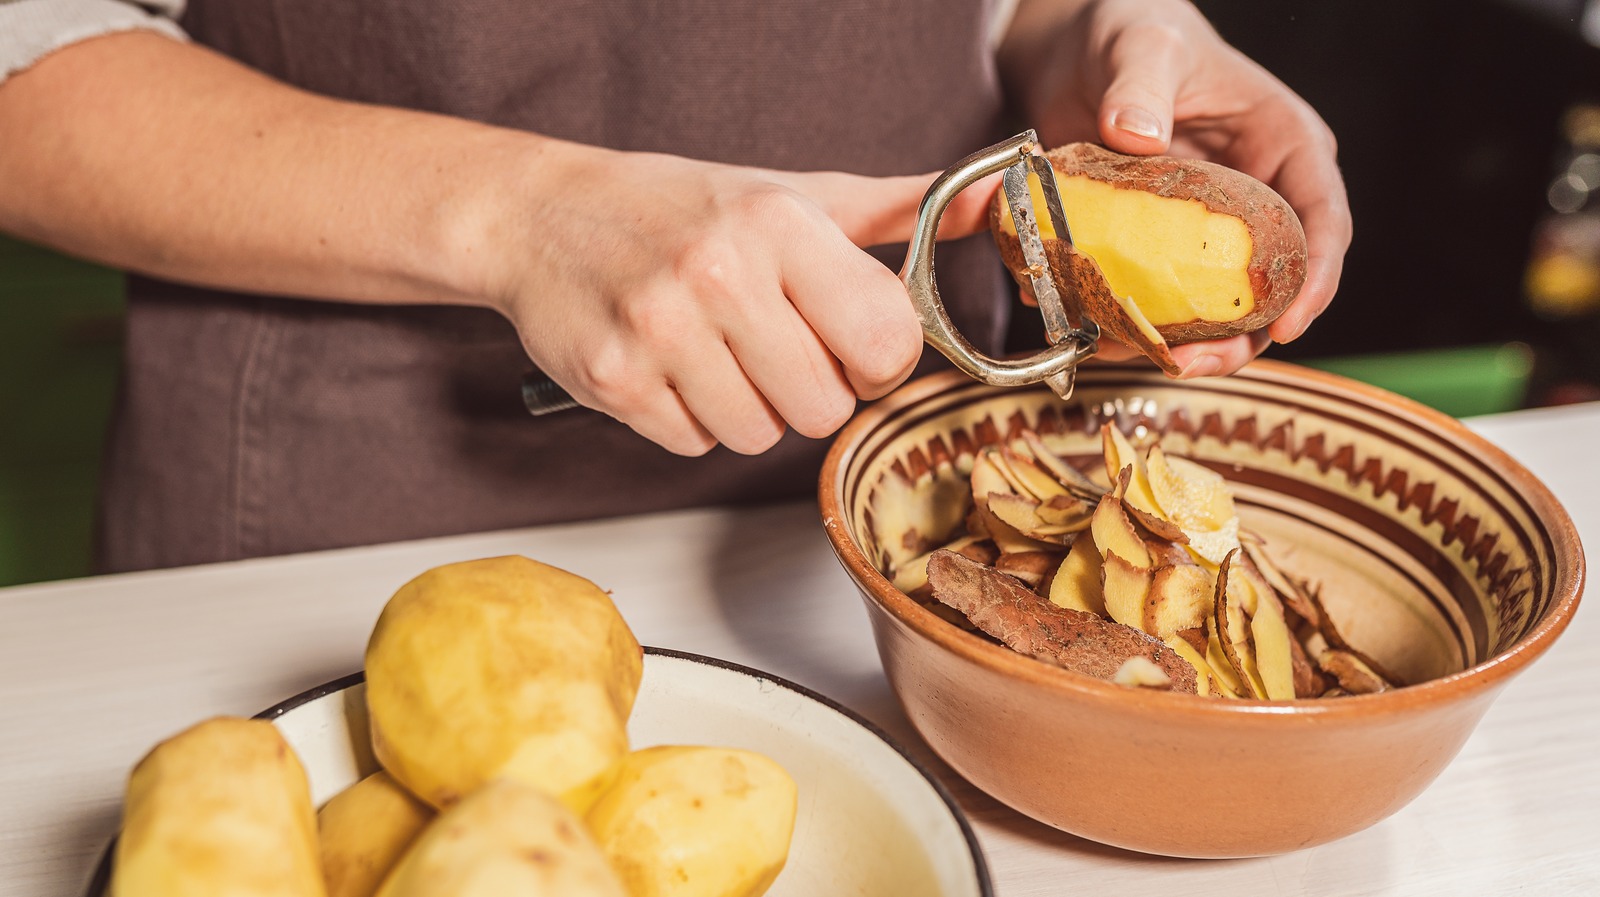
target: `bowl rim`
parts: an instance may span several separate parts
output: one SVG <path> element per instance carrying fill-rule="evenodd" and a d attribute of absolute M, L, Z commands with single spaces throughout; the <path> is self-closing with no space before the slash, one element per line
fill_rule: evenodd
<path fill-rule="evenodd" d="M 912 380 L 862 410 L 837 434 L 825 458 L 819 479 L 818 498 L 825 533 L 840 563 L 872 602 L 926 641 L 973 664 L 1044 689 L 1063 692 L 1088 701 L 1113 701 L 1125 712 L 1171 719 L 1176 714 L 1199 720 L 1230 720 L 1235 723 L 1289 718 L 1309 727 L 1352 716 L 1399 715 L 1424 707 L 1461 701 L 1501 686 L 1547 650 L 1571 620 L 1582 593 L 1586 573 L 1582 544 L 1571 518 L 1547 486 L 1520 462 L 1452 417 L 1406 397 L 1343 376 L 1280 361 L 1256 359 L 1232 376 L 1290 385 L 1303 382 L 1353 394 L 1364 403 L 1413 418 L 1438 430 L 1441 437 L 1475 454 L 1497 469 L 1549 532 L 1555 564 L 1553 605 L 1533 629 L 1507 648 L 1463 670 L 1413 685 L 1374 694 L 1346 696 L 1336 700 L 1198 700 L 1187 694 L 1124 687 L 1053 666 L 958 629 L 900 591 L 872 565 L 850 535 L 842 502 L 842 476 L 867 436 L 890 415 L 961 386 L 985 387 L 958 370 L 941 371 Z M 1143 375 L 1165 388 L 1186 386 L 1141 363 L 1097 364 L 1079 373 L 1106 370 Z M 998 396 L 1006 388 L 989 386 Z"/>
<path fill-rule="evenodd" d="M 730 671 L 773 684 L 798 694 L 839 714 L 862 728 L 889 747 L 932 788 L 955 822 L 972 859 L 980 897 L 995 897 L 993 881 L 984 852 L 970 821 L 949 790 L 922 761 L 911 754 L 907 748 L 881 728 L 852 709 L 814 690 L 785 678 L 749 666 L 703 654 L 653 646 L 641 646 L 644 654 L 691 662 Z M 302 706 L 365 682 L 365 671 L 358 671 L 305 690 L 253 715 L 253 719 L 273 721 Z M 86 897 L 106 897 L 109 893 L 112 864 L 119 835 L 113 836 L 102 852 L 85 892 Z"/>

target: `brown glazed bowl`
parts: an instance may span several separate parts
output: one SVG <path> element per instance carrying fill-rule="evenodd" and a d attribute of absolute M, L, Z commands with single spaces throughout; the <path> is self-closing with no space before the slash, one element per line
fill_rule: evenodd
<path fill-rule="evenodd" d="M 1404 398 L 1336 376 L 1263 360 L 1230 377 L 1176 383 L 1148 369 L 1097 365 L 1079 372 L 1076 395 L 1065 404 L 1047 390 L 989 388 L 952 371 L 911 382 L 860 414 L 836 439 L 820 477 L 821 514 L 832 547 L 864 597 L 887 678 L 911 721 L 937 754 L 977 787 L 1032 818 L 1093 841 L 1154 854 L 1191 857 L 1266 856 L 1328 842 L 1378 823 L 1417 796 L 1455 756 L 1502 687 L 1553 644 L 1576 610 L 1585 574 L 1575 526 L 1549 490 L 1524 467 L 1458 422 Z M 905 520 L 958 522 L 965 480 L 962 471 L 976 449 L 1031 425 L 1065 457 L 1087 467 L 1100 457 L 1099 427 L 1110 419 L 1130 433 L 1158 433 L 1164 449 L 1203 463 L 1229 478 L 1243 524 L 1264 535 L 1285 572 L 1320 583 L 1328 612 L 1348 639 L 1410 685 L 1380 694 L 1276 703 L 1222 700 L 1119 686 L 1046 665 L 952 625 L 894 587 L 884 572 L 927 548 L 904 542 Z"/>

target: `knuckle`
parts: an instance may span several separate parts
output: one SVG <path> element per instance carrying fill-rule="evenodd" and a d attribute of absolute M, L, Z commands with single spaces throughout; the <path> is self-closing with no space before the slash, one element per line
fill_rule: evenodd
<path fill-rule="evenodd" d="M 751 455 L 761 454 L 774 446 L 782 438 L 785 428 L 782 423 L 766 415 L 757 415 L 734 431 L 723 434 L 722 441 L 729 449 L 740 454 Z"/>
<path fill-rule="evenodd" d="M 739 199 L 739 210 L 748 225 L 785 229 L 813 219 L 814 207 L 808 199 L 793 189 L 777 184 L 763 184 L 744 193 Z"/>
<path fill-rule="evenodd" d="M 634 296 L 619 311 L 623 326 L 636 351 L 640 351 L 647 355 L 670 356 L 681 348 L 690 317 L 688 308 L 676 290 L 656 289 L 642 292 Z"/>
<path fill-rule="evenodd" d="M 689 434 L 672 440 L 663 446 L 675 454 L 687 457 L 700 457 L 710 452 L 717 445 L 717 440 L 705 434 Z"/>
<path fill-rule="evenodd" d="M 742 256 L 737 246 L 731 241 L 718 236 L 705 236 L 690 243 L 677 258 L 673 272 L 674 278 L 692 293 L 699 296 L 719 298 L 736 294 L 742 263 Z"/>
<path fill-rule="evenodd" d="M 792 421 L 797 432 L 809 438 L 823 438 L 835 432 L 849 420 L 855 411 L 855 397 L 844 390 L 827 390 L 820 398 L 815 408 L 801 419 Z"/>
<path fill-rule="evenodd" d="M 1173 22 L 1145 20 L 1129 26 L 1117 35 L 1116 42 L 1118 52 L 1130 54 L 1125 58 L 1136 59 L 1156 56 L 1164 58 L 1176 57 L 1185 52 L 1189 44 L 1183 30 Z"/>
<path fill-rule="evenodd" d="M 620 343 L 613 342 L 586 355 L 579 375 L 585 388 L 606 410 L 624 414 L 638 409 L 642 396 L 642 379 L 637 374 L 624 347 Z"/>
<path fill-rule="evenodd" d="M 899 382 L 914 366 L 920 357 L 922 344 L 921 327 L 908 304 L 901 301 L 899 312 L 877 316 L 873 326 L 865 335 L 853 368 L 859 378 L 871 386 L 884 387 Z M 892 279 L 897 292 L 904 293 L 897 279 L 886 272 L 885 277 Z"/>

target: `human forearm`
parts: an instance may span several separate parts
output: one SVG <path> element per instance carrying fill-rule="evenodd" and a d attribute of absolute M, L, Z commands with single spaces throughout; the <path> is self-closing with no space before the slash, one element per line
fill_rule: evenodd
<path fill-rule="evenodd" d="M 330 100 L 276 82 L 212 52 L 154 35 L 133 32 L 86 41 L 53 54 L 0 87 L 0 229 L 102 262 L 167 278 L 234 289 L 355 301 L 490 304 L 492 278 L 481 246 L 504 202 L 506 172 L 528 182 L 549 174 L 536 161 L 555 141 L 441 116 Z"/>
<path fill-rule="evenodd" d="M 493 307 L 513 323 L 532 361 L 585 404 L 611 414 L 673 451 L 700 454 L 719 441 L 740 452 L 763 452 L 790 426 L 813 438 L 831 434 L 853 411 L 857 397 L 879 396 L 909 374 L 921 349 L 921 330 L 899 278 L 858 247 L 906 239 L 931 175 L 874 178 L 834 172 L 778 172 L 649 153 L 626 153 L 438 116 L 331 100 L 285 86 L 207 51 L 147 34 L 90 40 L 54 54 L 0 86 L 0 228 L 130 270 L 225 288 L 336 300 L 394 303 L 445 302 Z M 988 197 L 972 191 L 944 219 L 953 235 L 982 228 Z"/>

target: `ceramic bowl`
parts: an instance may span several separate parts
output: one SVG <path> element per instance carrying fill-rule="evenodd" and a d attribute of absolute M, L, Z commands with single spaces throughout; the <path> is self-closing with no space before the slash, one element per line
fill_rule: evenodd
<path fill-rule="evenodd" d="M 1094 841 L 1155 854 L 1195 857 L 1265 856 L 1323 843 L 1368 827 L 1410 802 L 1450 762 L 1505 684 L 1552 645 L 1576 609 L 1583 582 L 1583 556 L 1573 523 L 1548 489 L 1525 468 L 1451 418 L 1392 394 L 1335 376 L 1279 363 L 1257 362 L 1231 377 L 1177 383 L 1143 369 L 1103 366 L 1081 370 L 1073 399 L 1064 403 L 1042 387 L 1006 390 L 982 386 L 953 371 L 912 382 L 865 411 L 840 433 L 823 467 L 820 509 L 832 547 L 863 595 L 887 678 L 915 727 L 939 755 L 976 786 L 1032 818 Z M 1265 535 L 1283 569 L 1321 584 L 1328 611 L 1348 639 L 1412 685 L 1381 694 L 1277 703 L 1218 700 L 1118 686 L 1046 665 L 952 625 L 893 587 L 883 573 L 911 553 L 896 522 L 961 513 L 964 462 L 977 448 L 1032 426 L 1081 467 L 1100 462 L 1100 425 L 1107 420 L 1139 435 L 1159 434 L 1164 450 L 1200 461 L 1230 480 L 1243 524 Z"/>
<path fill-rule="evenodd" d="M 994 897 L 984 859 L 971 829 L 947 791 L 887 736 L 852 712 L 807 689 L 757 670 L 697 655 L 647 647 L 642 684 L 627 728 L 634 748 L 668 744 L 701 744 L 757 750 L 781 764 L 797 781 L 800 797 L 789 861 L 767 894 L 771 897 L 811 897 L 822 893 L 887 897 L 915 894 L 933 897 Z M 370 751 L 363 677 L 357 674 L 306 692 L 258 715 L 274 721 L 305 765 L 316 805 L 378 768 Z M 88 897 L 102 897 L 109 880 L 111 849 L 107 850 Z"/>

